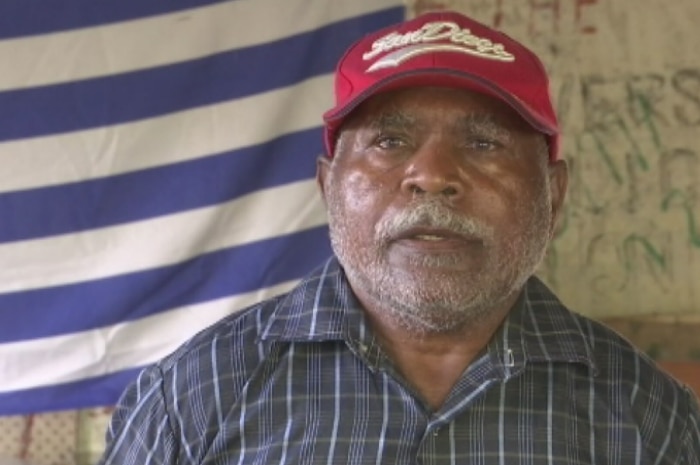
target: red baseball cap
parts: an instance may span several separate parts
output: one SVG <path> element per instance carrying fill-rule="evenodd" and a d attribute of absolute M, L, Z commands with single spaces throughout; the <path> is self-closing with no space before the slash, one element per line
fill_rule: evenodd
<path fill-rule="evenodd" d="M 347 116 L 364 101 L 378 93 L 401 88 L 417 86 L 442 86 L 462 88 L 487 94 L 503 100 L 518 112 L 524 120 L 547 136 L 550 160 L 557 160 L 559 147 L 559 128 L 549 89 L 549 79 L 542 63 L 533 52 L 507 35 L 456 12 L 441 11 L 423 14 L 413 19 L 385 28 L 362 38 L 348 49 L 337 65 L 335 77 L 335 106 L 322 115 L 325 123 L 324 136 L 328 157 L 333 155 L 338 130 Z"/>

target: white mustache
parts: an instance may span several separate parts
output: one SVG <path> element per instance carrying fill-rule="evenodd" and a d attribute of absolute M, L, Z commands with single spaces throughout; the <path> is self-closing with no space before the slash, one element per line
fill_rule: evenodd
<path fill-rule="evenodd" d="M 483 239 L 489 239 L 494 235 L 493 228 L 479 221 L 456 213 L 438 200 L 427 200 L 420 203 L 415 203 L 391 217 L 382 219 L 375 227 L 375 236 L 381 240 L 388 240 L 416 227 L 428 227 L 438 229 L 444 229 L 460 235 L 477 237 Z"/>

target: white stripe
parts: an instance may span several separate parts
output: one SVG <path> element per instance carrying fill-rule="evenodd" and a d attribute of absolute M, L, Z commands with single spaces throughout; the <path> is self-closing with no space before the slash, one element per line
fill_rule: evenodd
<path fill-rule="evenodd" d="M 595 404 L 596 399 L 595 392 L 595 379 L 591 376 L 589 383 L 589 403 L 588 407 L 589 417 L 589 431 L 596 431 Z M 592 461 L 591 465 L 595 465 L 597 454 L 596 447 L 595 434 L 590 434 L 589 443 L 589 453 Z M 551 371 L 551 364 L 550 369 Z"/>
<path fill-rule="evenodd" d="M 670 432 L 675 430 L 677 421 L 680 421 L 678 409 L 679 393 L 675 388 L 672 392 L 673 394 L 673 405 L 666 431 Z M 671 441 L 671 434 L 667 433 L 663 443 L 659 449 L 657 458 L 654 465 L 660 465 L 664 459 L 668 459 L 668 455 L 666 452 Z M 660 420 L 657 415 L 656 421 L 659 422 Z"/>
<path fill-rule="evenodd" d="M 153 456 L 159 451 L 161 441 L 165 441 L 165 436 L 163 432 L 169 425 L 168 417 L 164 416 L 161 421 L 155 434 L 156 440 L 152 443 L 147 455 L 146 458 L 145 464 L 149 464 L 152 463 Z M 162 448 L 165 450 L 165 447 Z"/>
<path fill-rule="evenodd" d="M 288 446 L 290 443 L 290 439 L 292 426 L 296 421 L 293 409 L 294 388 L 293 390 L 294 370 L 295 345 L 292 343 L 289 347 L 288 353 L 286 360 L 288 361 L 286 377 L 286 410 L 287 422 L 282 443 L 282 450 L 279 465 L 285 465 L 290 462 L 287 461 Z"/>
<path fill-rule="evenodd" d="M 204 253 L 307 229 L 325 224 L 325 214 L 315 181 L 307 180 L 257 192 L 224 204 L 102 229 L 44 239 L 0 244 L 0 293 L 34 289 L 107 277 L 177 263 Z"/>
<path fill-rule="evenodd" d="M 261 312 L 257 312 L 256 315 L 256 327 L 258 334 L 262 334 L 263 330 L 262 329 L 263 324 L 262 323 L 262 319 Z M 265 353 L 263 344 L 259 344 L 257 345 L 258 351 L 258 357 L 261 361 L 265 356 Z"/>
<path fill-rule="evenodd" d="M 97 178 L 194 159 L 202 156 L 259 144 L 280 135 L 321 126 L 321 113 L 332 105 L 332 77 L 327 75 L 308 80 L 293 86 L 245 98 L 131 123 L 63 134 L 0 143 L 0 192 L 46 186 Z"/>
<path fill-rule="evenodd" d="M 218 343 L 219 339 L 217 335 L 211 342 L 211 356 L 212 378 L 212 385 L 214 389 L 214 401 L 216 409 L 217 426 L 218 430 L 224 430 L 225 428 L 222 411 L 223 411 L 218 368 Z"/>
<path fill-rule="evenodd" d="M 505 446 L 505 407 L 506 389 L 507 385 L 505 382 L 501 384 L 500 388 L 499 411 L 499 425 L 498 423 L 499 437 L 498 439 L 499 443 L 499 465 L 505 465 L 505 459 L 506 455 Z M 508 375 L 506 375 L 506 380 L 508 379 Z"/>
<path fill-rule="evenodd" d="M 630 405 L 636 405 L 637 396 L 639 388 L 641 382 L 640 375 L 640 357 L 634 357 L 635 366 L 634 369 L 634 383 L 631 395 L 630 396 Z M 641 465 L 642 461 L 642 438 L 640 433 L 636 433 L 635 458 L 635 465 Z"/>
<path fill-rule="evenodd" d="M 138 417 L 139 418 L 140 411 L 148 406 L 147 399 L 153 395 L 157 395 L 159 392 L 160 384 L 153 384 L 144 396 L 144 398 L 139 398 L 139 401 L 134 407 L 123 426 L 117 431 L 112 430 L 112 423 L 109 427 L 112 435 L 118 434 L 114 442 L 111 446 L 109 454 L 104 463 L 109 464 L 113 464 L 113 461 L 121 449 L 122 445 L 132 430 L 143 425 L 132 426 Z"/>
<path fill-rule="evenodd" d="M 74 334 L 4 344 L 0 344 L 0 371 L 3 375 L 3 381 L 0 385 L 0 393 L 50 385 L 103 375 L 155 362 L 173 351 L 192 335 L 223 317 L 262 300 L 289 290 L 295 282 L 287 282 L 275 286 L 248 293 L 176 309 L 131 322 Z"/>
<path fill-rule="evenodd" d="M 554 380 L 553 363 L 548 363 L 548 373 L 547 400 L 548 403 L 547 408 L 547 454 L 548 464 L 552 465 L 554 460 L 553 449 L 553 401 L 555 393 L 554 390 Z"/>
<path fill-rule="evenodd" d="M 244 388 L 241 393 L 240 400 L 240 408 L 241 412 L 239 418 L 239 438 L 240 436 L 238 451 L 239 456 L 238 465 L 243 465 L 244 458 L 247 458 L 247 444 L 246 437 L 247 429 L 246 427 L 248 423 L 246 420 L 248 419 L 247 411 L 248 395 L 248 389 Z"/>
<path fill-rule="evenodd" d="M 378 447 L 375 465 L 382 465 L 383 461 L 383 453 L 386 447 L 389 418 L 389 383 L 388 376 L 385 372 L 382 376 L 382 385 L 383 389 L 382 393 L 383 411 L 382 425 L 380 435 L 377 446 Z"/>
<path fill-rule="evenodd" d="M 320 302 L 321 302 L 323 286 L 319 286 L 316 292 L 314 303 L 312 309 L 312 319 L 308 335 L 311 336 L 315 334 L 316 330 L 317 319 Z M 322 274 L 324 281 L 327 277 L 328 269 L 331 263 L 329 260 L 325 265 L 323 269 Z"/>
<path fill-rule="evenodd" d="M 312 30 L 329 23 L 403 4 L 400 0 L 376 0 L 370 3 L 349 1 L 331 2 L 324 0 L 257 0 L 253 1 L 229 1 L 210 6 L 185 10 L 147 18 L 68 31 L 0 41 L 0 63 L 13 63 L 0 73 L 0 90 L 33 87 L 121 73 L 189 60 L 232 49 L 265 43 Z"/>
<path fill-rule="evenodd" d="M 340 402 L 341 396 L 340 391 L 341 375 L 340 370 L 341 364 L 340 355 L 340 351 L 336 350 L 334 355 L 335 359 L 334 368 L 335 368 L 334 375 L 334 415 L 333 426 L 330 438 L 329 439 L 329 453 L 327 459 L 327 465 L 332 465 L 339 462 L 335 457 L 335 451 L 338 439 L 338 432 L 341 413 L 340 406 Z"/>
<path fill-rule="evenodd" d="M 179 404 L 182 399 L 177 391 L 179 386 L 178 378 L 179 374 L 179 364 L 173 364 L 171 372 L 172 374 L 171 397 L 173 400 L 173 406 L 172 411 L 176 418 L 175 423 L 181 425 L 188 424 L 184 420 L 183 415 L 180 410 Z M 195 463 L 194 457 L 192 451 L 192 444 L 187 439 L 185 429 L 180 429 L 180 447 L 184 449 L 187 455 L 188 461 L 190 463 Z"/>

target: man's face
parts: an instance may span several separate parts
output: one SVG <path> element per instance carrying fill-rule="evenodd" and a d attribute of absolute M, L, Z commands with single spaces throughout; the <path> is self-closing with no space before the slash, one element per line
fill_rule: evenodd
<path fill-rule="evenodd" d="M 363 303 L 388 314 L 407 329 L 416 332 L 451 332 L 478 321 L 517 293 L 543 257 L 566 186 L 566 172 L 564 162 L 549 164 L 543 136 L 526 123 L 513 109 L 495 98 L 462 90 L 420 87 L 387 92 L 371 98 L 352 113 L 340 132 L 333 161 L 320 160 L 318 176 L 327 205 L 332 246 L 354 290 Z"/>

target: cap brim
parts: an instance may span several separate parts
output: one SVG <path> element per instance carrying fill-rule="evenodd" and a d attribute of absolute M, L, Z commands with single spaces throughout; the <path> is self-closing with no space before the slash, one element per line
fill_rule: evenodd
<path fill-rule="evenodd" d="M 473 74 L 462 73 L 447 69 L 433 68 L 429 70 L 413 70 L 395 74 L 376 83 L 348 101 L 341 106 L 337 106 L 324 113 L 323 118 L 326 124 L 325 137 L 326 147 L 331 157 L 334 145 L 335 133 L 346 116 L 369 98 L 380 93 L 407 87 L 426 86 L 452 87 L 474 91 L 495 97 L 503 101 L 513 108 L 525 121 L 538 131 L 548 136 L 550 147 L 550 159 L 557 159 L 559 129 L 555 121 L 548 121 L 545 117 L 526 105 L 516 97 L 485 79 Z"/>

